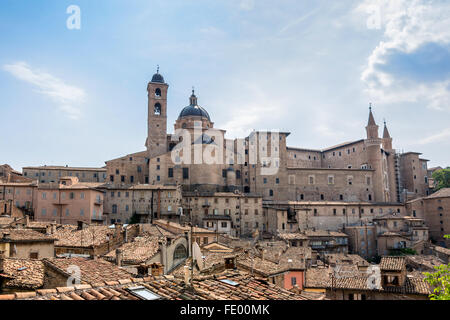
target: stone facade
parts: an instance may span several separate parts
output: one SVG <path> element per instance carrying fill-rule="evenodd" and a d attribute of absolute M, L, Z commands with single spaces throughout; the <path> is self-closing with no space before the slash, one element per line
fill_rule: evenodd
<path fill-rule="evenodd" d="M 429 228 L 430 238 L 440 245 L 450 245 L 450 240 L 444 238 L 444 235 L 450 234 L 450 188 L 442 189 L 434 193 L 427 197 L 424 197 L 412 200 L 406 203 L 406 210 L 410 216 L 424 219 Z"/>
<path fill-rule="evenodd" d="M 104 194 L 102 190 L 98 189 L 100 183 L 86 183 L 79 182 L 77 177 L 66 177 L 58 179 L 60 183 L 40 184 L 36 191 L 35 221 L 55 221 L 61 224 L 68 224 L 77 225 L 78 221 L 82 221 L 88 223 L 103 224 L 103 210 Z"/>
<path fill-rule="evenodd" d="M 256 230 L 262 232 L 267 231 L 267 222 L 262 207 L 262 197 L 258 195 L 227 192 L 205 193 L 183 192 L 183 211 L 189 215 L 193 224 L 221 233 L 227 233 L 233 236 L 249 236 Z"/>
<path fill-rule="evenodd" d="M 181 192 L 180 187 L 174 186 L 139 184 L 131 186 L 119 186 L 112 184 L 108 184 L 101 187 L 105 192 L 105 212 L 108 216 L 107 220 L 111 223 L 119 222 L 122 223 L 128 223 L 133 215 L 135 214 L 140 222 L 150 222 L 154 219 L 158 219 L 162 218 L 176 221 L 180 219 L 181 197 Z"/>
<path fill-rule="evenodd" d="M 23 176 L 34 180 L 38 180 L 40 183 L 57 183 L 61 177 L 77 177 L 80 182 L 104 182 L 106 179 L 106 168 L 89 168 L 61 166 L 39 166 L 37 167 L 25 167 L 21 170 L 23 171 Z"/>

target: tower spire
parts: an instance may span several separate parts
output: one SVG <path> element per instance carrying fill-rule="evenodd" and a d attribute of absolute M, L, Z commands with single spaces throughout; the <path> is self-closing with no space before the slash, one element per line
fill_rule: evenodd
<path fill-rule="evenodd" d="M 391 137 L 386 124 L 386 122 L 384 119 L 384 125 L 383 138 L 391 138 Z"/>
<path fill-rule="evenodd" d="M 376 125 L 372 112 L 372 103 L 369 103 L 369 114 L 368 125 Z"/>

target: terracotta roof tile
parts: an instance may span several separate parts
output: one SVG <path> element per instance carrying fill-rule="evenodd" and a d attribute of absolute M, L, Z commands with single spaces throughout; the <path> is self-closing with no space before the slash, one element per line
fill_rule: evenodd
<path fill-rule="evenodd" d="M 128 279 L 132 277 L 131 274 L 113 264 L 104 260 L 96 260 L 81 258 L 48 258 L 43 260 L 46 265 L 53 268 L 63 274 L 68 275 L 67 269 L 72 266 L 76 266 L 80 268 L 80 280 L 82 284 L 99 284 L 108 281 L 117 281 L 120 279 Z"/>
<path fill-rule="evenodd" d="M 144 234 L 144 235 L 137 237 L 130 242 L 126 243 L 119 247 L 122 251 L 122 262 L 125 264 L 138 264 L 143 263 L 147 261 L 153 257 L 159 250 L 159 240 L 163 237 L 158 237 L 148 234 Z M 108 261 L 114 261 L 116 257 L 116 250 L 112 250 L 105 256 Z"/>
<path fill-rule="evenodd" d="M 56 231 L 52 236 L 57 239 L 54 246 L 65 247 L 88 247 L 97 246 L 102 244 L 108 242 L 108 238 L 110 239 L 115 234 L 115 230 L 111 229 L 107 226 L 88 226 L 81 230 L 78 230 L 77 226 L 67 225 L 63 225 L 58 227 Z"/>
<path fill-rule="evenodd" d="M 388 270 L 397 271 L 405 269 L 406 265 L 406 261 L 405 257 L 401 256 L 397 257 L 393 256 L 383 256 L 379 265 L 379 266 L 381 270 Z"/>
<path fill-rule="evenodd" d="M 5 282 L 4 285 L 6 288 L 25 289 L 30 289 L 34 290 L 39 288 L 43 286 L 44 282 L 44 266 L 42 261 L 30 259 L 10 258 L 4 258 L 4 273 L 12 277 L 12 279 Z"/>

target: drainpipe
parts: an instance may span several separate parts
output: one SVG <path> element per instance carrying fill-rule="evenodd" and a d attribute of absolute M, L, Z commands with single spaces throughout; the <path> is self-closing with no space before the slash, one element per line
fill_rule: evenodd
<path fill-rule="evenodd" d="M 158 194 L 157 211 L 157 218 L 159 219 L 161 218 L 161 214 L 160 209 L 161 211 L 161 191 L 158 187 L 157 192 L 158 190 Z"/>

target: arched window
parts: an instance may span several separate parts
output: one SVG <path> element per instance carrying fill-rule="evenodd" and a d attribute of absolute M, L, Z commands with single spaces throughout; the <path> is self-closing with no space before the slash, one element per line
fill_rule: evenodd
<path fill-rule="evenodd" d="M 177 246 L 174 252 L 173 260 L 177 260 L 187 258 L 187 253 L 186 249 L 184 245 L 181 244 Z"/>
<path fill-rule="evenodd" d="M 161 113 L 161 105 L 158 103 L 156 103 L 154 107 L 154 114 L 156 115 L 160 115 Z"/>
<path fill-rule="evenodd" d="M 155 96 L 157 97 L 161 97 L 161 92 L 160 88 L 156 88 L 155 92 Z"/>

